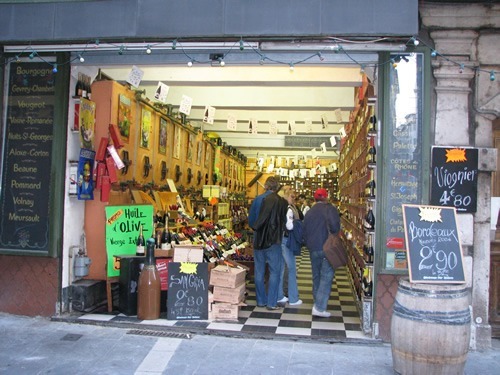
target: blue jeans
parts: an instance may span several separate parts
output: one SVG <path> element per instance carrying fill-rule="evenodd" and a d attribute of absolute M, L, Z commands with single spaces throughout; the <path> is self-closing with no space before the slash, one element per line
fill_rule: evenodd
<path fill-rule="evenodd" d="M 314 251 L 310 250 L 310 256 L 313 281 L 313 295 L 316 309 L 322 312 L 327 310 L 327 307 L 335 272 L 326 258 L 322 250 L 318 250 Z"/>
<path fill-rule="evenodd" d="M 283 236 L 281 248 L 284 261 L 280 276 L 278 301 L 284 297 L 283 285 L 284 283 L 285 263 L 288 270 L 288 297 L 290 303 L 294 303 L 298 301 L 299 297 L 297 282 L 296 261 L 295 257 L 293 253 L 286 245 L 287 237 Z"/>
<path fill-rule="evenodd" d="M 277 306 L 279 281 L 283 260 L 280 244 L 275 244 L 266 249 L 254 250 L 254 273 L 256 292 L 256 297 L 257 305 L 262 306 L 266 305 L 269 307 L 273 307 Z M 266 291 L 265 278 L 266 262 L 269 268 L 269 276 L 267 292 Z"/>

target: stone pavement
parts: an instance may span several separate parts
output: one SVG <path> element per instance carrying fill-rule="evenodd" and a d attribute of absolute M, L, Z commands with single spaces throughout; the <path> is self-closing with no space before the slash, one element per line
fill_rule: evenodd
<path fill-rule="evenodd" d="M 393 374 L 391 345 L 378 342 L 369 344 L 353 343 L 331 343 L 276 339 L 230 337 L 213 335 L 151 331 L 147 329 L 134 329 L 56 321 L 46 318 L 31 318 L 0 313 L 0 374 L 73 374 L 176 374 L 301 374 Z M 468 352 L 465 375 L 476 375 L 498 374 L 500 370 L 500 340 L 493 340 L 493 348 L 482 352 Z"/>

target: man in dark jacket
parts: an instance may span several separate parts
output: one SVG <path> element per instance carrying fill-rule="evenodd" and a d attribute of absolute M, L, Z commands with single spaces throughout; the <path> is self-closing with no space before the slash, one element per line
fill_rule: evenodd
<path fill-rule="evenodd" d="M 332 268 L 323 251 L 323 246 L 328 236 L 329 232 L 336 233 L 340 231 L 340 219 L 337 208 L 328 202 L 328 193 L 326 189 L 320 188 L 314 194 L 315 203 L 304 217 L 303 226 L 303 231 L 304 241 L 310 253 L 313 282 L 313 292 L 314 304 L 312 310 L 312 315 L 322 317 L 330 317 L 330 313 L 326 311 L 334 277 L 334 269 Z"/>
<path fill-rule="evenodd" d="M 277 177 L 271 176 L 266 180 L 265 184 L 266 192 L 256 197 L 250 209 L 249 220 L 249 224 L 254 230 L 254 271 L 257 306 L 262 307 L 267 306 L 267 310 L 274 310 L 279 309 L 277 304 L 278 296 L 278 290 L 280 275 L 283 259 L 281 249 L 281 242 L 285 224 L 287 206 L 287 202 L 277 194 L 280 185 Z M 269 275 L 268 288 L 266 293 L 265 280 L 265 276 L 266 262 L 269 268 Z M 256 212 L 259 215 L 254 220 Z"/>

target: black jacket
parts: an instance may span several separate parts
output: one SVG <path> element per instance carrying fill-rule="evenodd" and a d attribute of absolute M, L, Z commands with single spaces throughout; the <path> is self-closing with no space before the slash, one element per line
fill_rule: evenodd
<path fill-rule="evenodd" d="M 270 247 L 274 244 L 280 244 L 282 240 L 283 232 L 285 229 L 286 215 L 288 204 L 286 200 L 275 193 L 271 193 L 263 200 L 259 215 L 253 226 L 254 232 L 254 249 L 266 249 Z"/>

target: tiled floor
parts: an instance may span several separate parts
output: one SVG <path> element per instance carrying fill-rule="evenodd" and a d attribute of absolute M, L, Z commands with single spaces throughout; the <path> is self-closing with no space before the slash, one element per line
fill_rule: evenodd
<path fill-rule="evenodd" d="M 304 251 L 302 256 L 297 258 L 298 285 L 300 297 L 303 301 L 302 305 L 295 307 L 287 304 L 283 309 L 272 311 L 256 306 L 254 285 L 251 281 L 247 281 L 247 296 L 245 301 L 247 305 L 240 308 L 238 321 L 225 322 L 209 321 L 179 321 L 163 319 L 143 321 L 138 320 L 136 316 L 128 316 L 116 312 L 112 314 L 103 313 L 82 315 L 78 320 L 120 323 L 132 323 L 141 325 L 199 329 L 222 333 L 255 334 L 264 336 L 275 335 L 295 336 L 320 339 L 339 340 L 361 339 L 372 340 L 369 336 L 364 335 L 361 328 L 360 316 L 357 306 L 345 268 L 337 269 L 327 310 L 333 314 L 328 318 L 312 317 L 311 312 L 313 303 L 312 294 L 312 288 L 311 267 L 308 252 Z"/>

